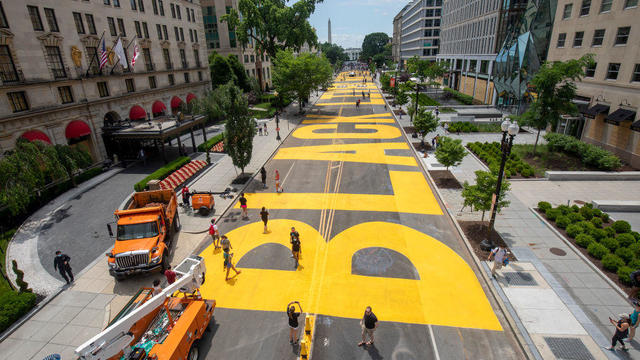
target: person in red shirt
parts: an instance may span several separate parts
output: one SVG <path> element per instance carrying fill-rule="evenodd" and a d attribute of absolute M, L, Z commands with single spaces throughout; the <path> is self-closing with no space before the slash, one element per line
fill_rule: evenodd
<path fill-rule="evenodd" d="M 280 185 L 280 175 L 278 170 L 276 168 L 275 173 L 275 178 L 276 192 L 282 192 L 282 189 Z"/>
<path fill-rule="evenodd" d="M 166 278 L 168 283 L 171 284 L 175 282 L 176 278 L 176 273 L 172 270 L 170 264 L 164 272 L 164 274 Z"/>
<path fill-rule="evenodd" d="M 189 206 L 189 196 L 190 198 L 189 190 L 187 186 L 184 186 L 181 191 L 182 198 L 183 202 L 183 205 L 188 206 Z"/>

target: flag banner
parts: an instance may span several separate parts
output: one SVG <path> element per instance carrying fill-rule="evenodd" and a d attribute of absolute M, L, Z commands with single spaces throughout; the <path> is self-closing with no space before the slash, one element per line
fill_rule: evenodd
<path fill-rule="evenodd" d="M 135 66 L 136 60 L 139 55 L 139 51 L 140 51 L 139 47 L 137 43 L 137 40 L 134 40 L 134 43 L 133 56 L 131 60 L 131 66 L 132 68 Z"/>
<path fill-rule="evenodd" d="M 108 60 L 108 54 L 105 43 L 105 39 L 103 37 L 100 47 L 101 52 L 100 63 L 99 68 L 102 69 L 106 64 Z"/>
<path fill-rule="evenodd" d="M 128 66 L 125 52 L 120 38 L 117 42 L 113 49 L 114 53 L 118 56 L 119 60 L 119 62 L 125 69 L 129 67 Z"/>

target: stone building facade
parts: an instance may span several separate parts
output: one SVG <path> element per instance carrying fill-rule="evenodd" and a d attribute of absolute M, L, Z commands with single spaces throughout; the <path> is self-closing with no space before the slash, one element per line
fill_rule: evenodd
<path fill-rule="evenodd" d="M 584 141 L 598 145 L 615 153 L 636 168 L 640 168 L 640 118 L 638 113 L 640 106 L 640 24 L 637 20 L 640 16 L 639 0 L 603 0 L 599 1 L 581 0 L 559 0 L 547 60 L 552 61 L 560 61 L 579 58 L 584 55 L 590 53 L 595 55 L 595 65 L 586 71 L 586 75 L 577 85 L 577 102 L 582 114 L 576 119 L 566 119 L 559 130 L 579 137 Z"/>
<path fill-rule="evenodd" d="M 125 120 L 142 120 L 176 111 L 184 103 L 203 95 L 210 87 L 202 14 L 198 0 L 80 0 L 58 1 L 33 0 L 28 3 L 2 0 L 0 4 L 0 153 L 13 149 L 18 138 L 39 139 L 52 144 L 82 144 L 89 150 L 96 161 L 105 159 L 111 152 L 106 149 L 102 137 L 102 127 Z M 113 52 L 109 52 L 107 64 L 100 70 L 98 66 L 102 36 L 108 52 L 121 39 L 129 65 L 132 58 L 136 39 L 140 52 L 134 68 L 124 69 Z"/>

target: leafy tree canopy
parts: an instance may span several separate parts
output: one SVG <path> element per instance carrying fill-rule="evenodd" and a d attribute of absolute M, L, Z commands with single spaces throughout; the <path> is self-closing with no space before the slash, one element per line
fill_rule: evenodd
<path fill-rule="evenodd" d="M 322 86 L 326 86 L 331 81 L 333 72 L 330 63 L 325 57 L 314 54 L 307 53 L 303 53 L 295 57 L 291 51 L 279 51 L 274 60 L 273 78 L 272 78 L 275 89 L 284 97 L 297 98 L 301 107 L 302 101 L 308 99 L 312 91 Z"/>
<path fill-rule="evenodd" d="M 449 137 L 441 137 L 437 149 L 436 147 L 435 155 L 438 162 L 446 166 L 448 171 L 449 166 L 456 166 L 460 164 L 467 153 L 463 145 L 461 139 L 453 139 Z"/>
<path fill-rule="evenodd" d="M 252 158 L 253 139 L 256 133 L 255 125 L 249 114 L 248 102 L 241 89 L 231 83 L 229 83 L 220 87 L 220 92 L 222 96 L 218 104 L 219 108 L 226 116 L 224 146 L 225 150 L 232 159 L 234 166 L 241 168 L 242 173 Z"/>
<path fill-rule="evenodd" d="M 366 35 L 363 41 L 362 46 L 361 58 L 365 60 L 371 59 L 375 56 L 379 54 L 383 54 L 385 50 L 385 45 L 387 45 L 389 41 L 389 37 L 386 33 L 380 32 L 372 33 Z"/>
<path fill-rule="evenodd" d="M 227 60 L 227 59 L 215 52 L 212 52 L 209 56 L 209 65 L 211 76 L 212 88 L 214 89 L 231 81 L 235 82 L 235 76 L 231 66 Z"/>
<path fill-rule="evenodd" d="M 332 65 L 336 65 L 339 61 L 343 62 L 349 60 L 347 55 L 342 47 L 336 44 L 332 44 L 327 42 L 320 44 L 319 48 L 320 48 L 321 52 L 325 55 Z"/>
<path fill-rule="evenodd" d="M 442 75 L 447 72 L 447 68 L 444 64 L 440 64 L 434 61 L 418 59 L 417 55 L 408 60 L 407 65 L 408 70 L 413 74 L 419 77 L 423 83 L 425 79 L 434 80 Z"/>
<path fill-rule="evenodd" d="M 251 86 L 250 79 L 246 72 L 244 66 L 240 62 L 238 58 L 231 53 L 226 59 L 233 73 L 234 77 L 234 81 L 235 85 L 242 89 L 245 93 L 251 90 Z"/>
<path fill-rule="evenodd" d="M 464 200 L 464 207 L 469 206 L 472 211 L 477 210 L 482 211 L 482 221 L 484 221 L 485 212 L 491 210 L 492 199 L 497 185 L 497 175 L 490 172 L 480 170 L 475 172 L 476 176 L 476 185 L 470 185 L 467 180 L 464 182 L 463 187 L 462 196 Z M 510 183 L 503 179 L 501 187 L 500 196 L 496 205 L 497 212 L 500 212 L 502 208 L 509 206 L 510 202 L 505 200 L 507 192 L 510 190 Z"/>
<path fill-rule="evenodd" d="M 438 121 L 431 111 L 427 110 L 426 107 L 420 106 L 415 116 L 413 121 L 413 125 L 415 130 L 421 137 L 424 141 L 424 137 L 430 132 L 435 131 L 438 125 Z"/>
<path fill-rule="evenodd" d="M 289 6 L 286 0 L 238 0 L 238 10 L 231 8 L 228 14 L 222 17 L 222 21 L 227 21 L 230 30 L 234 31 L 238 40 L 242 46 L 247 46 L 250 42 L 254 43 L 259 53 L 265 53 L 273 59 L 279 51 L 288 49 L 299 50 L 304 44 L 317 45 L 317 37 L 308 19 L 315 10 L 315 5 L 323 0 L 299 0 Z"/>

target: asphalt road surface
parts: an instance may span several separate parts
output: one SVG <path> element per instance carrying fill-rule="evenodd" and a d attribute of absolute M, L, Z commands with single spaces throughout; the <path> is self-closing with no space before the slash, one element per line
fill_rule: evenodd
<path fill-rule="evenodd" d="M 218 222 L 222 233 L 228 235 L 232 245 L 233 261 L 242 273 L 225 282 L 222 253 L 210 246 L 202 251 L 207 267 L 207 279 L 201 290 L 204 297 L 216 299 L 215 321 L 201 343 L 201 353 L 208 359 L 296 359 L 301 346 L 289 344 L 286 306 L 290 301 L 299 300 L 304 314 L 315 315 L 312 359 L 522 359 L 523 355 L 484 281 L 475 274 L 479 271 L 439 201 L 397 123 L 386 109 L 381 95 L 373 83 L 357 76 L 338 80 L 308 113 L 302 124 L 289 136 L 266 166 L 268 174 L 267 189 L 255 180 L 247 190 L 249 217 L 242 220 L 238 203 Z M 373 345 L 358 347 L 361 336 L 360 322 L 366 306 L 371 306 L 379 321 Z M 302 243 L 300 265 L 296 268 L 290 252 L 289 233 L 291 226 L 299 232 Z M 264 233 L 259 213 L 263 205 L 269 212 L 268 232 Z M 279 173 L 284 192 L 275 192 L 275 170 Z M 363 100 L 358 109 L 354 104 L 357 98 Z"/>

